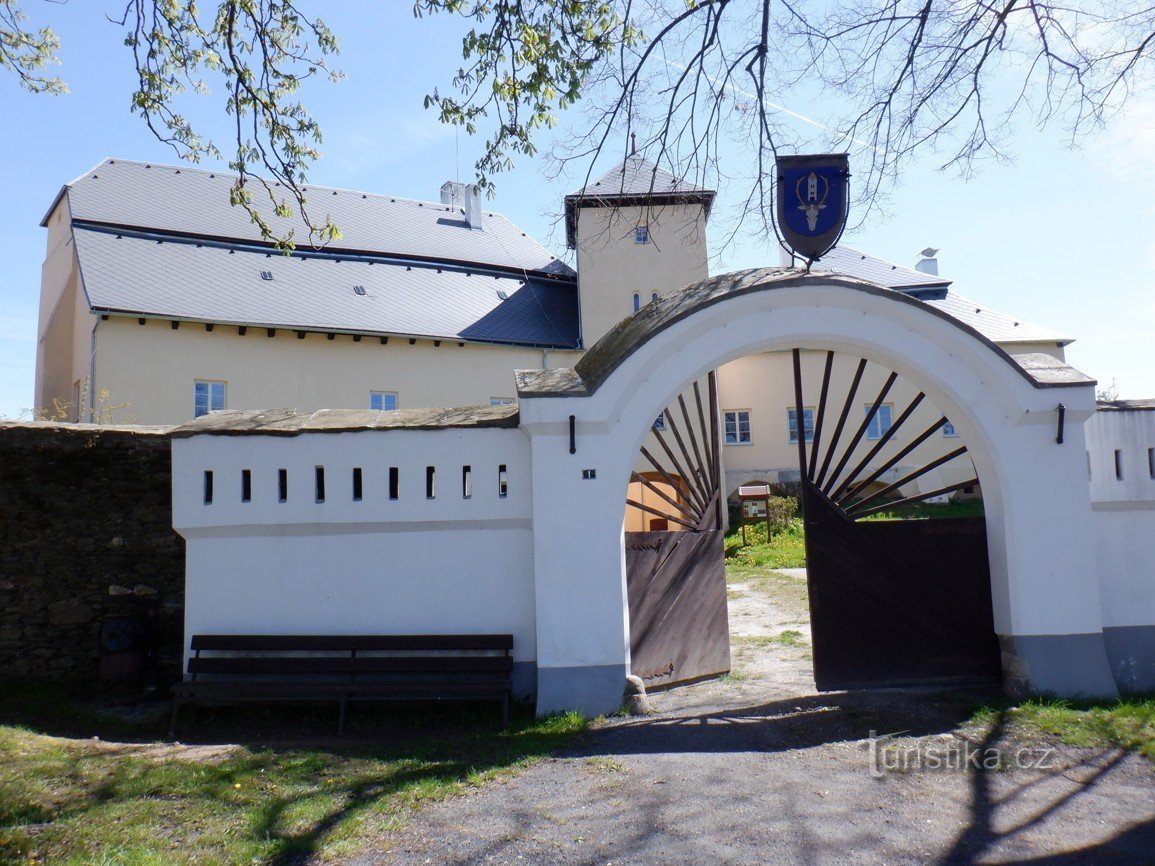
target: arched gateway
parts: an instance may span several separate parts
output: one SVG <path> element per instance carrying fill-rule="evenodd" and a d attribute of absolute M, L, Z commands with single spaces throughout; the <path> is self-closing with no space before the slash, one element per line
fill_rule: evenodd
<path fill-rule="evenodd" d="M 573 369 L 518 372 L 519 404 L 455 409 L 222 411 L 173 431 L 173 526 L 187 539 L 185 640 L 202 635 L 503 635 L 513 644 L 508 663 L 515 698 L 535 698 L 539 714 L 570 707 L 597 714 L 618 709 L 631 659 L 623 517 L 639 450 L 660 413 L 704 373 L 747 354 L 788 349 L 834 351 L 877 363 L 915 384 L 952 424 L 974 465 L 984 498 L 993 626 L 1001 645 L 1003 678 L 1015 689 L 1102 696 L 1116 693 L 1102 629 L 1099 594 L 1111 576 L 1097 575 L 1083 425 L 1094 409 L 1093 382 L 1048 355 L 1009 356 L 975 331 L 906 294 L 841 277 L 770 268 L 715 277 L 647 305 L 608 333 Z M 1147 663 L 1140 630 L 1115 628 L 1112 661 L 1124 679 Z M 941 610 L 923 607 L 919 617 L 962 620 L 947 598 Z M 1138 576 L 1104 595 L 1117 609 Z M 697 514 L 719 500 L 698 490 Z M 914 630 L 928 631 L 922 619 L 908 619 Z"/>
<path fill-rule="evenodd" d="M 629 622 L 622 537 L 623 505 L 639 448 L 660 412 L 697 377 L 727 362 L 753 353 L 792 349 L 833 350 L 878 362 L 912 381 L 946 414 L 966 442 L 983 488 L 995 629 L 1002 647 L 1004 677 L 1013 688 L 1062 694 L 1112 695 L 1116 691 L 1103 642 L 1082 424 L 1095 409 L 1093 381 L 1049 356 L 1009 356 L 980 334 L 929 306 L 897 292 L 849 278 L 765 268 L 708 279 L 650 305 L 612 330 L 571 370 L 519 371 L 520 425 L 530 439 L 538 713 L 576 707 L 594 713 L 616 710 L 629 664 Z"/>

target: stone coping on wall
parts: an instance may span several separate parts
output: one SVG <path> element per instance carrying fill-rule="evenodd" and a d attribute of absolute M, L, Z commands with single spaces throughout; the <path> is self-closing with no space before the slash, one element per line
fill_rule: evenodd
<path fill-rule="evenodd" d="M 449 408 L 424 408 L 389 410 L 324 409 L 311 412 L 299 412 L 290 408 L 267 410 L 223 410 L 210 413 L 190 423 L 174 428 L 171 433 L 173 438 L 186 438 L 199 435 L 254 435 L 295 436 L 304 433 L 329 433 L 371 430 L 427 430 L 473 428 L 516 428 L 519 424 L 519 410 L 516 403 L 496 406 L 473 406 Z"/>
<path fill-rule="evenodd" d="M 173 428 L 172 426 L 162 426 L 76 423 L 72 422 L 4 420 L 0 418 L 0 432 L 10 432 L 17 433 L 21 431 L 34 432 L 39 434 L 62 435 L 120 434 L 142 436 L 167 436 Z"/>
<path fill-rule="evenodd" d="M 947 321 L 994 351 L 1037 388 L 1093 385 L 1095 380 L 1049 355 L 1031 354 L 1013 357 L 990 339 L 946 313 L 903 293 L 852 277 L 780 267 L 743 270 L 708 278 L 646 305 L 619 323 L 597 342 L 572 369 L 522 370 L 515 373 L 518 395 L 526 397 L 564 397 L 592 395 L 620 365 L 651 338 L 690 315 L 727 299 L 754 292 L 814 285 L 832 285 L 881 296 L 896 303 L 916 306 L 924 312 Z"/>

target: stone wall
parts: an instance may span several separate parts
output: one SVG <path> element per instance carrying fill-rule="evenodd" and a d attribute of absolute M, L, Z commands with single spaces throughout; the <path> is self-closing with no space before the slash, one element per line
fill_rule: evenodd
<path fill-rule="evenodd" d="M 102 427 L 93 425 L 0 422 L 0 676 L 98 684 L 104 689 L 133 688 L 178 678 L 183 629 L 184 541 L 172 530 L 170 441 L 165 428 Z"/>

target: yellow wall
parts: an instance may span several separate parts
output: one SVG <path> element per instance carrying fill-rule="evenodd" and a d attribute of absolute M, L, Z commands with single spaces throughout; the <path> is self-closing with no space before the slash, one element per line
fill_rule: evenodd
<path fill-rule="evenodd" d="M 664 295 L 709 276 L 704 211 L 701 205 L 679 204 L 648 208 L 583 208 L 578 211 L 577 255 L 583 343 L 588 348 L 618 322 L 633 312 L 632 295 L 637 291 L 643 305 L 649 302 L 654 291 Z M 645 244 L 634 243 L 635 227 L 648 224 L 650 240 Z"/>
<path fill-rule="evenodd" d="M 189 421 L 193 415 L 195 379 L 227 381 L 227 409 L 257 409 L 290 407 L 305 411 L 323 408 L 369 408 L 369 391 L 396 391 L 400 408 L 486 404 L 491 397 L 515 397 L 513 370 L 543 367 L 542 350 L 512 349 L 444 341 L 439 348 L 426 339 L 410 346 L 408 339 L 392 337 L 385 346 L 375 337 L 365 337 L 357 344 L 350 335 L 338 335 L 331 341 L 323 334 L 308 333 L 300 340 L 294 331 L 281 329 L 270 339 L 263 328 L 251 328 L 241 337 L 236 326 L 216 325 L 210 334 L 203 325 L 183 323 L 174 332 L 168 320 L 147 320 L 142 327 L 135 318 L 111 317 L 97 326 L 96 387 L 110 389 L 110 402 L 130 404 L 116 420 L 145 424 L 169 424 Z M 547 351 L 544 362 L 550 367 L 571 366 L 579 356 L 574 352 Z"/>

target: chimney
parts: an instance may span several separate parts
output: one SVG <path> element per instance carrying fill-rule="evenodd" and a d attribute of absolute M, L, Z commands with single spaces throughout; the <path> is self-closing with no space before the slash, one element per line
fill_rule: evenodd
<path fill-rule="evenodd" d="M 920 255 L 921 257 L 915 266 L 916 270 L 925 274 L 938 276 L 939 272 L 938 267 L 937 253 L 941 250 L 929 247 L 921 251 Z"/>
<path fill-rule="evenodd" d="M 448 181 L 441 186 L 441 203 L 463 209 L 465 221 L 472 230 L 479 231 L 483 230 L 481 205 L 479 193 L 475 185 L 468 184 L 452 181 Z"/>

